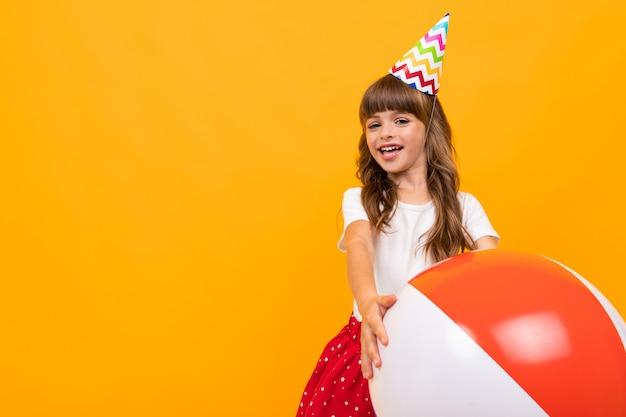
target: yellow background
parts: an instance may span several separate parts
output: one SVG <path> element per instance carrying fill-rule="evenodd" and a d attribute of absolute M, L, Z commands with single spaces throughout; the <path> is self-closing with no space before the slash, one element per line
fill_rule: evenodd
<path fill-rule="evenodd" d="M 356 112 L 361 93 L 448 11 L 452 14 L 440 96 L 453 126 L 464 188 L 478 196 L 502 238 L 502 247 L 540 253 L 568 265 L 599 287 L 624 316 L 626 309 L 624 274 L 624 157 L 626 6 L 622 0 L 501 2 L 497 1 L 391 2 L 321 0 L 307 3 L 292 1 L 77 0 L 43 1 L 4 0 L 0 5 L 0 176 L 2 180 L 0 286 L 0 416 L 294 416 L 302 390 L 324 344 L 349 318 L 351 299 L 344 274 L 343 256 L 335 247 L 341 229 L 340 202 L 343 189 L 356 185 L 354 160 L 359 129 Z"/>

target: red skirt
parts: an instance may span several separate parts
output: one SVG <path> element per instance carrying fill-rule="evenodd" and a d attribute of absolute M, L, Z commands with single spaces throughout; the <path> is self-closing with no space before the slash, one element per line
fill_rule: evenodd
<path fill-rule="evenodd" d="M 375 416 L 371 403 L 369 394 L 368 381 L 362 377 L 360 362 L 360 335 L 361 323 L 352 315 L 348 324 L 326 345 L 311 377 L 305 388 L 296 417 L 354 417 Z"/>

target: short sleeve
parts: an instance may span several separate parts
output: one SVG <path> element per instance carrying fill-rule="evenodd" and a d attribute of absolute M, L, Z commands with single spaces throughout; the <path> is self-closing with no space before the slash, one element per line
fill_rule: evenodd
<path fill-rule="evenodd" d="M 345 191 L 343 195 L 342 207 L 342 211 L 344 223 L 342 235 L 338 243 L 338 247 L 342 252 L 346 251 L 343 241 L 346 229 L 349 224 L 357 220 L 362 220 L 369 221 L 367 214 L 364 209 L 360 199 L 361 187 L 354 187 L 356 188 L 351 188 Z"/>
<path fill-rule="evenodd" d="M 471 238 L 475 241 L 484 236 L 492 236 L 499 242 L 500 237 L 492 226 L 480 202 L 472 195 L 468 193 L 460 193 L 459 195 L 463 211 L 463 223 Z"/>

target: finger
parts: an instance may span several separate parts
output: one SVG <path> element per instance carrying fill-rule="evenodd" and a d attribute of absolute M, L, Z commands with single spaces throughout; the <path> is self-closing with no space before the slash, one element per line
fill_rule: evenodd
<path fill-rule="evenodd" d="M 377 342 L 369 345 L 366 351 L 370 359 L 370 365 L 376 367 L 376 368 L 380 368 L 381 364 L 381 359 L 379 354 Z"/>
<path fill-rule="evenodd" d="M 380 367 L 380 358 L 378 354 L 378 342 L 376 336 L 369 326 L 363 326 L 361 334 L 361 347 L 362 369 L 366 378 L 371 378 L 373 375 L 373 367 Z"/>
<path fill-rule="evenodd" d="M 361 352 L 361 368 L 363 376 L 365 379 L 369 379 L 373 377 L 373 373 L 372 364 L 369 356 L 366 350 L 363 349 Z"/>
<path fill-rule="evenodd" d="M 362 353 L 367 359 L 367 367 L 369 370 L 373 366 L 379 368 L 381 364 L 381 361 L 378 349 L 378 340 L 375 334 L 370 330 L 368 329 L 362 332 L 361 345 Z"/>
<path fill-rule="evenodd" d="M 380 341 L 386 347 L 388 343 L 388 338 L 386 330 L 383 322 L 383 318 L 386 313 L 387 309 L 393 306 L 397 302 L 397 297 L 393 294 L 388 295 L 380 296 L 377 302 L 379 306 L 379 315 L 372 318 L 371 326 L 374 332 Z"/>
<path fill-rule="evenodd" d="M 383 323 L 382 319 L 379 319 L 370 325 L 372 330 L 371 330 L 377 339 L 385 346 L 388 344 L 388 338 L 386 330 Z"/>

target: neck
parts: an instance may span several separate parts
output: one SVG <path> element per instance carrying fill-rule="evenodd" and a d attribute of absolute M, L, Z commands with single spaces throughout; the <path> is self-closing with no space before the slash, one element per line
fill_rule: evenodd
<path fill-rule="evenodd" d="M 399 184 L 397 189 L 398 195 L 398 200 L 405 203 L 419 205 L 424 204 L 428 202 L 432 199 L 429 192 L 426 180 L 424 179 L 423 181 L 407 182 Z"/>

